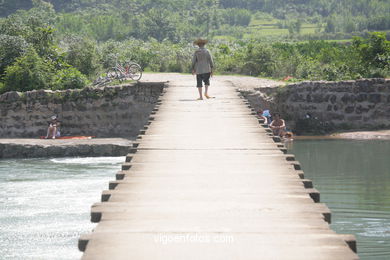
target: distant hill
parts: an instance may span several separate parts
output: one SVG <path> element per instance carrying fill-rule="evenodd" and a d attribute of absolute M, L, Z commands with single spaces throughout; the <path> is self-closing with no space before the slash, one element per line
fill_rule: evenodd
<path fill-rule="evenodd" d="M 292 37 L 303 39 L 344 39 L 370 31 L 390 31 L 390 0 L 239 0 L 94 0 L 46 0 L 52 4 L 57 13 L 60 13 L 58 23 L 54 26 L 62 33 L 73 33 L 87 35 L 100 41 L 111 39 L 120 40 L 130 37 L 146 40 L 151 37 L 161 41 L 165 39 L 176 42 L 199 36 L 242 39 L 247 38 L 269 38 L 277 40 L 281 37 Z M 4 17 L 20 9 L 28 9 L 32 7 L 34 2 L 38 2 L 43 0 L 0 0 L 0 16 Z M 95 25 L 85 25 L 93 21 Z"/>
<path fill-rule="evenodd" d="M 59 11 L 71 12 L 77 10 L 88 8 L 98 8 L 110 6 L 122 10 L 131 9 L 135 7 L 141 7 L 144 11 L 154 7 L 177 7 L 174 9 L 190 10 L 199 3 L 209 6 L 218 6 L 218 8 L 237 8 L 264 12 L 272 14 L 275 18 L 284 19 L 289 16 L 298 14 L 310 17 L 316 16 L 327 17 L 339 14 L 348 14 L 365 17 L 382 15 L 389 16 L 390 10 L 390 0 L 239 0 L 198 0 L 136 0 L 47 0 L 46 2 L 52 3 L 55 9 Z M 0 0 L 0 15 L 5 16 L 19 9 L 30 9 L 34 0 Z"/>

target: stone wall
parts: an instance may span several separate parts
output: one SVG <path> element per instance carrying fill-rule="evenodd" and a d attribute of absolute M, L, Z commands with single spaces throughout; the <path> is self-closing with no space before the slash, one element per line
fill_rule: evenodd
<path fill-rule="evenodd" d="M 322 122 L 330 123 L 339 129 L 359 129 L 386 128 L 390 127 L 390 79 L 361 79 L 363 80 L 332 82 L 320 81 L 312 82 L 308 81 L 276 88 L 259 88 L 252 92 L 244 92 L 243 94 L 251 103 L 256 108 L 267 108 L 274 112 L 279 111 L 285 119 L 286 118 L 291 128 L 294 128 L 297 121 L 304 118 L 307 113 Z"/>
<path fill-rule="evenodd" d="M 131 149 L 131 145 L 105 144 L 82 144 L 70 146 L 60 145 L 53 146 L 31 145 L 26 145 L 7 143 L 8 144 L 0 143 L 0 159 L 17 158 L 44 158 L 67 157 L 84 157 L 119 156 L 124 156 L 128 154 Z"/>
<path fill-rule="evenodd" d="M 38 90 L 21 93 L 19 92 L 9 92 L 0 96 L 0 134 L 1 138 L 17 138 L 37 137 L 46 135 L 47 126 L 52 115 L 57 115 L 61 123 L 61 135 L 84 135 L 100 137 L 124 137 L 128 138 L 135 137 L 138 133 L 139 129 L 147 122 L 148 117 L 164 87 L 167 86 L 163 83 L 138 83 L 133 85 L 110 86 L 99 88 L 87 88 L 79 90 L 52 91 L 44 90 Z"/>

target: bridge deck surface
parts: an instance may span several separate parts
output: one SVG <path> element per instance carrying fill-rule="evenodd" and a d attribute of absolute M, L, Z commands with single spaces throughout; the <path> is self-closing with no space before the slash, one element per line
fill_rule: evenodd
<path fill-rule="evenodd" d="M 269 136 L 231 86 L 223 82 L 214 82 L 211 92 L 216 98 L 200 101 L 195 100 L 197 92 L 192 82 L 171 83 L 162 99 L 162 103 L 152 123 L 140 141 L 137 152 L 132 157 L 130 170 L 122 171 L 125 179 L 117 181 L 115 189 L 102 193 L 110 196 L 108 201 L 95 204 L 92 208 L 92 213 L 101 213 L 100 223 L 88 237 L 89 242 L 83 255 L 83 259 L 231 259 L 358 259 L 357 255 L 350 250 L 342 237 L 330 229 L 324 218 L 324 213 L 330 212 L 326 206 L 311 199 L 294 167 Z"/>

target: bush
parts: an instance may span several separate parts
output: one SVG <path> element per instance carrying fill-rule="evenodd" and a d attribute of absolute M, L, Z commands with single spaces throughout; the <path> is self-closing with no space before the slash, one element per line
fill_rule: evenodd
<path fill-rule="evenodd" d="M 52 84 L 53 71 L 53 67 L 51 63 L 45 61 L 39 57 L 35 50 L 31 48 L 25 55 L 17 59 L 13 65 L 7 67 L 6 72 L 4 78 L 4 87 L 2 93 L 9 91 L 27 91 L 35 89 L 48 89 Z"/>
<path fill-rule="evenodd" d="M 1 34 L 0 35 L 0 75 L 3 75 L 7 66 L 8 66 L 15 62 L 16 59 L 24 54 L 28 48 L 29 44 L 22 37 L 18 36 L 12 36 Z"/>
<path fill-rule="evenodd" d="M 81 88 L 86 86 L 88 82 L 87 78 L 76 69 L 65 63 L 61 65 L 64 68 L 60 70 L 56 70 L 52 62 L 43 59 L 37 54 L 35 50 L 31 48 L 25 55 L 17 59 L 15 63 L 7 67 L 4 79 L 4 83 L 2 87 L 0 85 L 0 94 L 9 91 L 28 91 L 36 89 L 68 89 Z"/>
<path fill-rule="evenodd" d="M 99 58 L 95 42 L 84 38 L 76 37 L 72 37 L 67 39 L 68 46 L 68 50 L 66 54 L 66 62 L 73 66 L 82 73 L 88 76 L 95 76 L 99 70 L 100 67 Z"/>
<path fill-rule="evenodd" d="M 2 82 L 0 82 L 0 94 L 5 93 L 6 92 L 4 83 Z"/>
<path fill-rule="evenodd" d="M 70 68 L 63 69 L 57 72 L 55 76 L 54 83 L 52 89 L 62 90 L 65 89 L 76 89 L 85 87 L 87 85 L 88 81 L 85 75 L 84 75 L 79 71 L 72 67 L 68 67 Z"/>

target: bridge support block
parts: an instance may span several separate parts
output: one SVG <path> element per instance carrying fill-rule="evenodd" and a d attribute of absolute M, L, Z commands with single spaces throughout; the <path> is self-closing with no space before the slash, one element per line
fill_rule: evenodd
<path fill-rule="evenodd" d="M 94 223 L 98 223 L 100 222 L 102 217 L 102 213 L 100 212 L 91 212 L 91 222 Z"/>
<path fill-rule="evenodd" d="M 127 154 L 125 162 L 126 161 L 127 162 L 131 162 L 133 158 L 133 154 Z"/>
<path fill-rule="evenodd" d="M 278 136 L 273 136 L 272 138 L 274 142 L 281 142 L 281 138 Z"/>
<path fill-rule="evenodd" d="M 313 188 L 314 189 L 309 189 L 305 190 L 307 191 L 309 195 L 315 203 L 319 203 L 320 201 L 320 193 L 317 189 Z"/>
<path fill-rule="evenodd" d="M 288 154 L 286 153 L 288 152 L 286 148 L 279 148 L 281 152 L 282 151 L 284 154 Z"/>
<path fill-rule="evenodd" d="M 119 182 L 117 181 L 110 181 L 109 184 L 109 190 L 114 190 L 119 184 Z"/>
<path fill-rule="evenodd" d="M 297 161 L 292 161 L 290 162 L 292 166 L 293 166 L 295 170 L 301 170 L 301 166 L 299 162 Z"/>
<path fill-rule="evenodd" d="M 289 161 L 295 161 L 295 156 L 292 154 L 286 154 L 286 160 Z"/>
<path fill-rule="evenodd" d="M 111 195 L 111 193 L 107 193 L 110 191 L 103 191 L 102 195 L 101 196 L 101 202 L 106 202 L 110 199 Z"/>
<path fill-rule="evenodd" d="M 129 148 L 129 153 L 134 154 L 138 151 L 137 150 L 136 148 L 131 148 L 130 150 Z"/>
<path fill-rule="evenodd" d="M 346 234 L 340 234 L 340 235 L 345 242 L 351 250 L 355 253 L 357 253 L 357 244 L 356 239 L 354 235 Z"/>
<path fill-rule="evenodd" d="M 311 180 L 307 179 L 302 179 L 303 184 L 306 189 L 312 189 L 313 187 L 313 182 Z"/>
<path fill-rule="evenodd" d="M 125 176 L 125 173 L 124 173 L 120 171 L 120 173 L 119 171 L 116 175 L 116 180 L 123 180 Z"/>
<path fill-rule="evenodd" d="M 96 209 L 96 207 L 101 205 L 101 203 L 96 203 L 91 206 L 91 222 L 94 223 L 100 222 L 102 216 L 102 212 L 100 212 L 100 211 Z"/>
<path fill-rule="evenodd" d="M 325 221 L 329 224 L 331 224 L 331 212 L 323 212 L 322 214 L 324 218 L 324 222 Z"/>
<path fill-rule="evenodd" d="M 132 164 L 130 163 L 123 163 L 122 166 L 122 171 L 129 170 L 132 166 Z"/>
<path fill-rule="evenodd" d="M 304 172 L 300 170 L 296 171 L 300 179 L 304 179 Z"/>
<path fill-rule="evenodd" d="M 85 252 L 86 249 L 89 241 L 90 241 L 91 237 L 89 234 L 84 234 L 83 236 L 82 234 L 78 240 L 78 248 L 81 252 Z"/>

